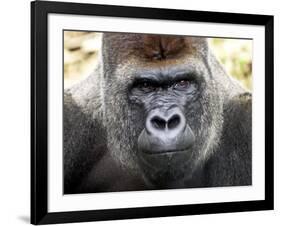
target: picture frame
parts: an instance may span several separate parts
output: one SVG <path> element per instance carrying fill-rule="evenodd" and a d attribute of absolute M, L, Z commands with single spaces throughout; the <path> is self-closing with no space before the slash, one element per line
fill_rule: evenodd
<path fill-rule="evenodd" d="M 273 78 L 273 16 L 215 12 L 135 7 L 108 5 L 101 5 L 78 3 L 68 3 L 56 2 L 34 1 L 31 5 L 31 224 L 46 224 L 125 219 L 157 217 L 234 212 L 266 210 L 272 210 L 274 206 L 274 179 L 273 132 L 273 87 L 274 83 Z M 256 147 L 264 155 L 264 179 L 263 198 L 250 200 L 220 202 L 192 203 L 130 207 L 98 209 L 80 209 L 73 211 L 64 210 L 58 211 L 50 211 L 50 165 L 52 160 L 50 153 L 49 107 L 51 103 L 50 96 L 50 89 L 53 83 L 49 82 L 50 60 L 49 50 L 51 46 L 49 42 L 51 24 L 50 15 L 59 15 L 61 19 L 67 15 L 93 17 L 98 17 L 127 20 L 132 19 L 154 20 L 167 21 L 206 23 L 212 24 L 258 26 L 264 29 L 263 35 L 264 41 L 264 69 L 263 73 L 264 81 L 264 109 L 260 110 L 264 112 L 264 142 L 264 147 Z M 64 96 L 61 92 L 55 94 Z M 63 72 L 59 75 L 63 77 Z"/>

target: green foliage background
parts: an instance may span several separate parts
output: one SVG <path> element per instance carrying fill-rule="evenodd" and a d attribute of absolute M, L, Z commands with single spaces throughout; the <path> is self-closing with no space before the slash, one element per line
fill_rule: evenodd
<path fill-rule="evenodd" d="M 209 41 L 210 46 L 213 50 L 214 53 L 222 64 L 223 64 L 227 73 L 235 78 L 241 82 L 244 86 L 250 90 L 252 90 L 252 40 L 232 39 L 210 38 Z"/>

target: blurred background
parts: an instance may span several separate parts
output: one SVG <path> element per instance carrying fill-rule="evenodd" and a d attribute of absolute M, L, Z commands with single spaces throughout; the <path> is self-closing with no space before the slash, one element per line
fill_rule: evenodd
<path fill-rule="evenodd" d="M 64 87 L 67 88 L 78 82 L 86 77 L 92 72 L 96 65 L 98 52 L 100 51 L 101 45 L 101 33 L 91 32 L 69 31 L 64 31 Z M 224 66 L 228 74 L 240 81 L 245 88 L 252 90 L 252 40 L 235 39 L 209 38 L 210 47 L 219 60 Z"/>

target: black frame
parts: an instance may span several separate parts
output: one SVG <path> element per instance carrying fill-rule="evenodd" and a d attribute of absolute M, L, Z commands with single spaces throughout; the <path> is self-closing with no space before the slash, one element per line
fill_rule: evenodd
<path fill-rule="evenodd" d="M 121 219 L 143 218 L 199 214 L 221 213 L 246 211 L 271 210 L 274 208 L 274 197 L 273 134 L 274 107 L 273 84 L 273 16 L 263 15 L 256 15 L 232 13 L 210 12 L 182 10 L 149 8 L 137 7 L 111 6 L 88 4 L 53 2 L 36 1 L 31 3 L 31 224 L 42 224 L 76 222 Z M 265 126 L 266 131 L 265 138 L 265 200 L 218 203 L 182 205 L 117 209 L 80 211 L 49 213 L 47 209 L 48 204 L 47 199 L 47 187 L 48 183 L 47 179 L 48 121 L 48 116 L 47 57 L 47 32 L 48 24 L 47 17 L 49 13 L 105 16 L 170 20 L 223 23 L 238 24 L 261 25 L 265 26 Z"/>

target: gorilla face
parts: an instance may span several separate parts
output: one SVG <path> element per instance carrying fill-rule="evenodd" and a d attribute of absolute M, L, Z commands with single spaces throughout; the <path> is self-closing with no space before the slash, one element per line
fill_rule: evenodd
<path fill-rule="evenodd" d="M 145 112 L 145 125 L 138 139 L 138 148 L 140 152 L 149 155 L 170 153 L 184 151 L 193 146 L 195 139 L 194 133 L 187 122 L 184 113 L 185 106 L 191 102 L 195 98 L 198 91 L 197 87 L 198 85 L 193 76 L 189 74 L 181 73 L 170 75 L 142 75 L 135 79 L 131 93 L 131 99 L 135 102 L 142 104 Z"/>
<path fill-rule="evenodd" d="M 186 170 L 192 171 L 193 165 L 192 161 L 196 155 L 195 151 L 197 139 L 199 144 L 198 133 L 198 129 L 201 127 L 200 118 L 195 116 L 203 111 L 198 101 L 201 95 L 201 90 L 205 83 L 202 75 L 197 71 L 188 69 L 184 70 L 179 69 L 180 67 L 169 67 L 160 70 L 156 69 L 147 71 L 148 72 L 139 73 L 135 76 L 129 91 L 129 99 L 131 104 L 139 106 L 139 111 L 144 116 L 143 127 L 137 139 L 137 156 L 142 169 L 152 182 L 157 181 L 158 184 L 173 180 L 178 180 L 186 175 Z"/>
<path fill-rule="evenodd" d="M 111 86 L 105 86 L 105 104 L 107 123 L 107 128 L 118 128 L 118 130 L 109 130 L 109 150 L 121 150 L 113 152 L 114 158 L 118 158 L 124 167 L 129 170 L 135 168 L 144 175 L 149 182 L 158 187 L 167 187 L 170 182 L 189 179 L 200 164 L 207 156 L 216 143 L 216 139 L 220 136 L 220 130 L 222 126 L 222 106 L 220 106 L 220 95 L 217 91 L 216 83 L 212 79 L 212 75 L 202 56 L 197 51 L 197 55 L 182 54 L 176 59 L 168 59 L 157 61 L 144 60 L 137 54 L 123 59 L 122 63 L 118 64 L 115 70 L 108 73 L 106 78 Z"/>

